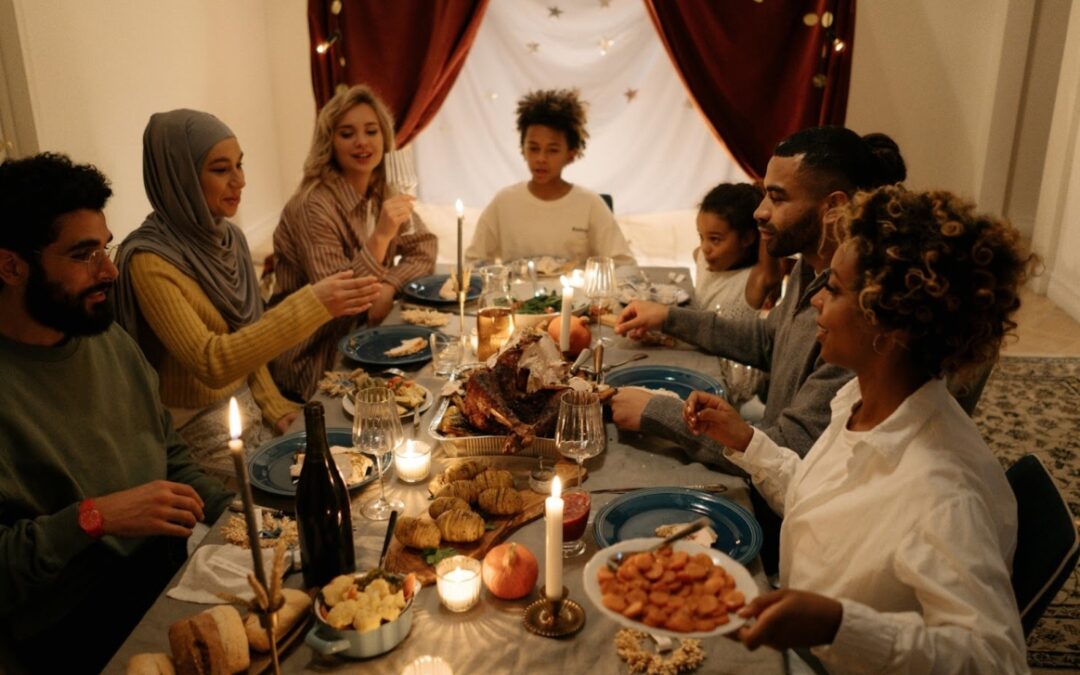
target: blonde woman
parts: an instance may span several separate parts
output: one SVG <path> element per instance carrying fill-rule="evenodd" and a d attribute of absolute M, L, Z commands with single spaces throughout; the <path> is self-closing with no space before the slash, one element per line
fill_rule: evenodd
<path fill-rule="evenodd" d="M 271 305 L 303 285 L 347 269 L 358 275 L 373 275 L 380 281 L 379 295 L 365 316 L 369 326 L 381 323 L 390 312 L 395 294 L 410 280 L 433 272 L 438 241 L 413 211 L 413 196 L 388 194 L 384 162 L 384 154 L 395 149 L 393 119 L 385 105 L 368 86 L 357 85 L 337 93 L 319 113 L 301 185 L 285 207 L 273 238 L 276 284 Z M 354 325 L 350 317 L 329 322 L 303 342 L 285 352 L 271 364 L 271 372 L 281 389 L 299 400 L 311 397 L 323 372 L 331 368 L 336 357 L 336 344 Z"/>

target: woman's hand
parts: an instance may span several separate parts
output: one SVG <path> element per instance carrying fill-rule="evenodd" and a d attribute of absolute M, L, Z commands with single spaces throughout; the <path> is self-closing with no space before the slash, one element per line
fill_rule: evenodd
<path fill-rule="evenodd" d="M 374 276 L 354 277 L 353 271 L 347 270 L 329 276 L 315 283 L 312 287 L 318 299 L 334 318 L 356 315 L 368 310 L 379 296 L 380 291 L 378 279 Z"/>
<path fill-rule="evenodd" d="M 617 334 L 625 335 L 638 340 L 642 339 L 649 330 L 661 329 L 668 316 L 669 308 L 663 304 L 638 300 L 633 300 L 619 315 L 614 329 Z"/>
<path fill-rule="evenodd" d="M 375 230 L 375 234 L 388 240 L 397 236 L 402 225 L 410 221 L 415 198 L 408 194 L 400 194 L 384 199 Z"/>
<path fill-rule="evenodd" d="M 843 605 L 836 600 L 814 593 L 789 589 L 780 589 L 759 596 L 739 611 L 738 615 L 744 618 L 756 617 L 756 621 L 740 628 L 737 634 L 738 638 L 748 649 L 753 650 L 764 645 L 780 650 L 831 644 L 840 626 L 843 615 Z"/>
<path fill-rule="evenodd" d="M 275 424 L 275 429 L 279 435 L 286 432 L 291 424 L 299 415 L 299 411 L 294 411 L 284 415 L 280 418 L 279 418 Z"/>
<path fill-rule="evenodd" d="M 395 293 L 395 289 L 391 284 L 381 283 L 379 286 L 379 290 L 376 298 L 369 309 L 367 319 L 369 327 L 378 326 L 388 315 L 393 307 Z"/>
<path fill-rule="evenodd" d="M 156 480 L 136 487 L 95 498 L 95 504 L 102 517 L 102 527 L 104 534 L 122 537 L 141 537 L 159 535 L 186 537 L 190 535 L 195 524 L 204 519 L 203 500 L 190 485 L 163 480 Z"/>
<path fill-rule="evenodd" d="M 753 430 L 729 404 L 721 397 L 701 391 L 694 391 L 688 399 L 683 410 L 683 417 L 690 431 L 696 435 L 704 434 L 730 448 L 740 452 L 745 451 L 753 436 Z"/>

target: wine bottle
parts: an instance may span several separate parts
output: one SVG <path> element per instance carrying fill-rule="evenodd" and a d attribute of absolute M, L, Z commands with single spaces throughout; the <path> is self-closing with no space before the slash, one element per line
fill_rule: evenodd
<path fill-rule="evenodd" d="M 315 401 L 305 404 L 306 450 L 296 492 L 296 516 L 305 587 L 322 587 L 335 577 L 355 571 L 355 555 L 349 497 L 344 481 L 329 451 L 326 433 L 323 404 Z"/>

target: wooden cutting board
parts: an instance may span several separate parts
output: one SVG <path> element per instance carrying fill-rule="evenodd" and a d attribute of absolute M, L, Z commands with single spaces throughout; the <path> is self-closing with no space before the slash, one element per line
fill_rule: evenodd
<path fill-rule="evenodd" d="M 528 474 L 513 470 L 516 486 L 523 498 L 524 506 L 522 511 L 510 518 L 485 517 L 486 521 L 496 526 L 476 542 L 468 544 L 446 543 L 442 547 L 453 547 L 459 554 L 481 559 L 496 545 L 522 526 L 543 516 L 545 508 L 544 501 L 549 495 L 535 492 L 528 488 Z M 395 537 L 389 547 L 385 564 L 387 570 L 404 574 L 413 573 L 426 585 L 436 582 L 435 568 L 424 561 L 419 551 L 403 546 Z M 574 463 L 561 460 L 554 466 L 557 473 L 565 488 L 577 484 L 578 466 Z M 494 464 L 495 468 L 506 468 Z M 469 458 L 475 460 L 484 458 Z"/>

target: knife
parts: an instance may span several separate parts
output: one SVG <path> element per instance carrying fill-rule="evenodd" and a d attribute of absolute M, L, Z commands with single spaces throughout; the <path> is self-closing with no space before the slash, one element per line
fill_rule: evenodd
<path fill-rule="evenodd" d="M 591 356 L 592 352 L 590 348 L 586 347 L 580 352 L 578 356 L 570 367 L 568 372 L 571 376 L 576 374 L 581 369 Z"/>

